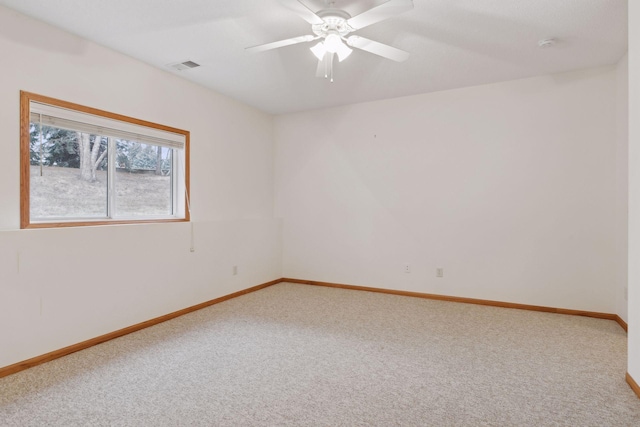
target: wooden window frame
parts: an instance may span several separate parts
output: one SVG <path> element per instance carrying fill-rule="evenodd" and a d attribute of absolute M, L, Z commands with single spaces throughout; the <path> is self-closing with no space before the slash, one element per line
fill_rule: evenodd
<path fill-rule="evenodd" d="M 20 229 L 27 229 L 70 227 L 108 225 L 183 222 L 190 222 L 189 196 L 190 192 L 190 167 L 189 163 L 190 155 L 190 132 L 175 128 L 110 112 L 24 91 L 20 91 Z M 185 139 L 184 154 L 184 185 L 185 197 L 183 218 L 113 219 L 83 220 L 76 221 L 72 220 L 56 222 L 31 222 L 30 209 L 30 105 L 31 101 L 37 102 L 115 120 L 183 135 Z"/>

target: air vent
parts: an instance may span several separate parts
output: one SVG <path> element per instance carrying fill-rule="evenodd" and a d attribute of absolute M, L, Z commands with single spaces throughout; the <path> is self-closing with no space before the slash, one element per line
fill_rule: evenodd
<path fill-rule="evenodd" d="M 198 67 L 201 65 L 191 61 L 186 61 L 184 62 L 173 64 L 169 64 L 168 67 L 178 71 L 181 71 Z"/>

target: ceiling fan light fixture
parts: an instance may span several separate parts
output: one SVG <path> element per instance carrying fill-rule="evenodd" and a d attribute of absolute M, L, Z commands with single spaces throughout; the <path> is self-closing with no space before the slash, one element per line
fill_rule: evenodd
<path fill-rule="evenodd" d="M 341 39 L 339 35 L 335 33 L 331 33 L 326 36 L 325 41 L 325 47 L 327 51 L 333 53 L 337 53 L 337 52 L 343 44 Z"/>
<path fill-rule="evenodd" d="M 345 59 L 351 54 L 353 50 L 342 43 L 340 43 L 340 47 L 336 50 L 336 52 L 338 56 L 339 62 L 341 62 Z"/>
<path fill-rule="evenodd" d="M 310 49 L 315 56 L 321 61 L 324 57 L 327 52 L 327 50 L 323 42 L 319 42 L 319 43 L 312 47 Z"/>
<path fill-rule="evenodd" d="M 334 32 L 329 34 L 325 38 L 324 43 L 324 47 L 325 51 L 331 53 L 331 54 L 336 53 L 340 62 L 341 62 L 345 59 L 352 53 L 352 49 L 351 49 L 343 43 L 342 39 L 339 34 Z"/>

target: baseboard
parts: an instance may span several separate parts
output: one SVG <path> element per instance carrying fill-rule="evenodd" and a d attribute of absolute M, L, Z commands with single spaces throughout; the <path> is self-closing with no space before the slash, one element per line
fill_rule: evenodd
<path fill-rule="evenodd" d="M 490 306 L 552 313 L 590 317 L 615 321 L 626 331 L 628 326 L 618 315 L 606 313 L 577 310 L 540 306 L 506 302 L 440 295 L 407 291 L 385 289 L 326 282 L 288 278 L 283 278 L 280 282 L 286 282 L 345 289 L 365 291 L 413 297 L 436 300 Z"/>
<path fill-rule="evenodd" d="M 627 382 L 638 397 L 639 399 L 640 397 L 640 387 L 631 376 L 628 372 L 626 375 L 626 380 Z"/>
<path fill-rule="evenodd" d="M 140 323 L 125 328 L 94 338 L 23 361 L 1 368 L 0 369 L 0 378 L 10 375 L 47 362 L 70 354 L 93 346 L 161 323 L 221 302 L 280 283 L 283 279 L 278 279 L 230 294 L 208 301 Z"/>
<path fill-rule="evenodd" d="M 616 315 L 614 320 L 626 331 L 624 332 L 628 332 L 628 326 L 627 324 L 620 316 Z"/>

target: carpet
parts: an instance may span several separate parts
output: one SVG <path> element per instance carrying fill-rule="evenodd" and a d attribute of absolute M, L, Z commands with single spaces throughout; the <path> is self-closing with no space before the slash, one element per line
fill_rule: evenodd
<path fill-rule="evenodd" d="M 615 321 L 422 299 L 376 293 L 282 283 L 207 308 L 0 379 L 0 426 L 583 426 L 640 426 L 640 401 L 626 383 L 626 334 Z"/>

